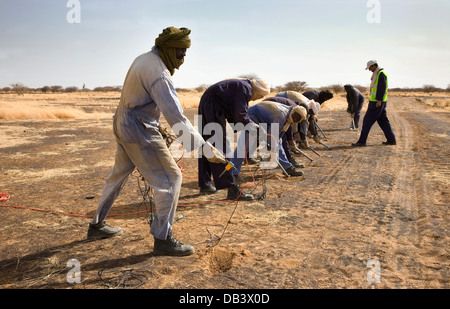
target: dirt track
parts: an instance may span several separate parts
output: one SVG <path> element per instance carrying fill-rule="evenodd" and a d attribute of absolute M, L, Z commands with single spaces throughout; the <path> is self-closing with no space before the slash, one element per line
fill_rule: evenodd
<path fill-rule="evenodd" d="M 1 175 L 0 192 L 10 194 L 11 198 L 0 205 L 20 206 L 59 211 L 86 216 L 79 217 L 14 208 L 1 208 L 0 288 L 105 288 L 97 272 L 104 269 L 103 278 L 115 276 L 114 271 L 133 270 L 133 274 L 141 274 L 145 280 L 141 288 L 282 288 L 449 288 L 450 261 L 448 249 L 450 160 L 448 130 L 450 124 L 448 111 L 431 107 L 408 96 L 391 96 L 388 106 L 388 113 L 398 140 L 397 146 L 382 146 L 383 136 L 378 126 L 374 126 L 369 136 L 368 147 L 352 148 L 349 144 L 357 140 L 358 132 L 348 130 L 350 120 L 344 109 L 321 111 L 319 124 L 328 138 L 329 150 L 320 145 L 313 145 L 322 157 L 307 151 L 313 162 L 301 156 L 295 156 L 306 165 L 304 178 L 285 178 L 278 169 L 267 178 L 267 199 L 250 202 L 205 204 L 196 206 L 179 207 L 179 214 L 184 216 L 174 224 L 174 235 L 183 242 L 195 244 L 197 254 L 182 258 L 151 256 L 153 243 L 144 214 L 128 215 L 143 210 L 136 177 L 131 176 L 111 213 L 123 215 L 109 218 L 107 223 L 124 228 L 124 236 L 93 242 L 85 242 L 89 217 L 94 214 L 105 178 L 113 162 L 115 146 L 109 118 L 59 121 L 0 121 L 0 133 L 27 143 L 2 146 L 0 161 Z M 226 191 L 215 196 L 199 197 L 196 179 L 197 165 L 194 159 L 183 160 L 185 167 L 180 204 L 185 205 L 225 199 Z M 71 259 L 79 260 L 81 267 L 81 284 L 68 284 L 66 275 L 70 269 L 66 264 Z M 235 208 L 235 212 L 220 243 L 208 248 L 209 232 L 219 234 Z M 367 278 L 369 259 L 379 263 L 380 277 L 370 283 Z M 245 171 L 244 176 L 249 185 L 250 174 Z M 186 111 L 192 117 L 195 109 Z"/>

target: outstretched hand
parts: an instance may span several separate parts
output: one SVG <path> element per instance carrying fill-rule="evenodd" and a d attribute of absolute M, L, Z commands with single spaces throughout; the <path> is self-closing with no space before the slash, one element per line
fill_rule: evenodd
<path fill-rule="evenodd" d="M 216 163 L 227 164 L 227 161 L 225 155 L 216 148 L 212 146 L 209 142 L 206 142 L 203 146 L 202 153 L 207 159 L 208 161 L 212 163 Z"/>

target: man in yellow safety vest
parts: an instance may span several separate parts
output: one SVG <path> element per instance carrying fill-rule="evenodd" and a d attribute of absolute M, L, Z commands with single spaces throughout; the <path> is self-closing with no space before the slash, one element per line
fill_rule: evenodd
<path fill-rule="evenodd" d="M 356 143 L 352 143 L 352 146 L 366 146 L 366 141 L 371 128 L 374 123 L 377 122 L 386 137 L 387 141 L 383 142 L 383 145 L 396 145 L 396 138 L 389 121 L 386 110 L 388 87 L 388 80 L 387 75 L 383 69 L 378 64 L 376 60 L 370 60 L 367 64 L 366 70 L 370 70 L 373 74 L 371 79 L 369 105 L 363 120 L 363 125 L 359 139 Z"/>

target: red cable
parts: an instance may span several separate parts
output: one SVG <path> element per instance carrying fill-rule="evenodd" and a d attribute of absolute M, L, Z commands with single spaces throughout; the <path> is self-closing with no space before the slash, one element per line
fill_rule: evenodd
<path fill-rule="evenodd" d="M 91 216 L 75 214 L 54 210 L 46 210 L 23 206 L 5 205 L 0 205 L 0 207 L 7 208 L 25 209 L 35 211 L 49 213 L 55 213 L 64 215 L 68 216 L 86 218 L 92 218 L 95 216 Z M 181 207 L 198 206 L 208 204 L 222 203 L 227 202 L 231 202 L 235 201 L 239 199 L 240 195 L 234 200 L 223 200 L 206 202 L 194 204 L 179 204 L 176 206 Z M 261 183 L 262 181 L 258 183 L 255 183 L 255 179 L 248 162 L 246 157 L 246 164 L 250 173 L 252 177 L 253 183 L 242 187 L 242 188 L 246 188 L 251 186 L 255 187 Z M 131 215 L 140 214 L 150 212 L 150 210 L 141 211 L 132 213 L 120 214 L 109 214 L 108 217 L 115 217 Z M 0 193 L 0 202 L 8 201 L 10 199 L 10 195 L 5 193 Z M 184 172 L 184 166 L 178 165 L 181 171 Z M 248 143 L 249 139 L 246 142 L 245 148 L 247 148 Z M 255 173 L 262 171 L 260 168 Z M 268 136 L 272 136 L 269 133 Z"/>

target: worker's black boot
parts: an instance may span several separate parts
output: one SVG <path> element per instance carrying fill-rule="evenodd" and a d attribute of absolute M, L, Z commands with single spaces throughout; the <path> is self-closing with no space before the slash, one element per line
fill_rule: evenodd
<path fill-rule="evenodd" d="M 254 200 L 254 196 L 252 194 L 248 194 L 242 191 L 241 190 L 239 185 L 234 184 L 234 185 L 228 188 L 227 199 L 227 200 L 231 200 L 248 201 Z"/>
<path fill-rule="evenodd" d="M 170 230 L 165 241 L 154 237 L 154 246 L 153 253 L 154 255 L 181 256 L 186 256 L 194 254 L 195 251 L 193 246 L 189 245 L 185 245 L 180 242 L 173 236 Z"/>
<path fill-rule="evenodd" d="M 120 227 L 115 228 L 108 225 L 104 222 L 99 222 L 101 223 L 94 224 L 90 223 L 87 235 L 87 239 L 90 240 L 97 240 L 122 235 L 123 231 Z"/>
<path fill-rule="evenodd" d="M 394 140 L 395 141 L 390 141 L 382 142 L 382 145 L 396 145 L 396 141 Z"/>
<path fill-rule="evenodd" d="M 298 163 L 292 156 L 289 160 L 290 163 L 296 168 L 304 168 L 305 166 L 304 164 L 300 163 Z"/>
<path fill-rule="evenodd" d="M 214 186 L 210 185 L 206 186 L 204 186 L 200 188 L 200 195 L 205 195 L 214 194 L 220 192 Z"/>
<path fill-rule="evenodd" d="M 363 147 L 367 146 L 366 143 L 356 142 L 351 144 L 353 145 L 351 146 L 356 147 Z"/>
<path fill-rule="evenodd" d="M 287 169 L 286 170 L 286 171 L 289 175 L 294 177 L 299 176 L 303 176 L 303 172 L 301 171 L 296 170 L 294 166 L 292 166 Z"/>

